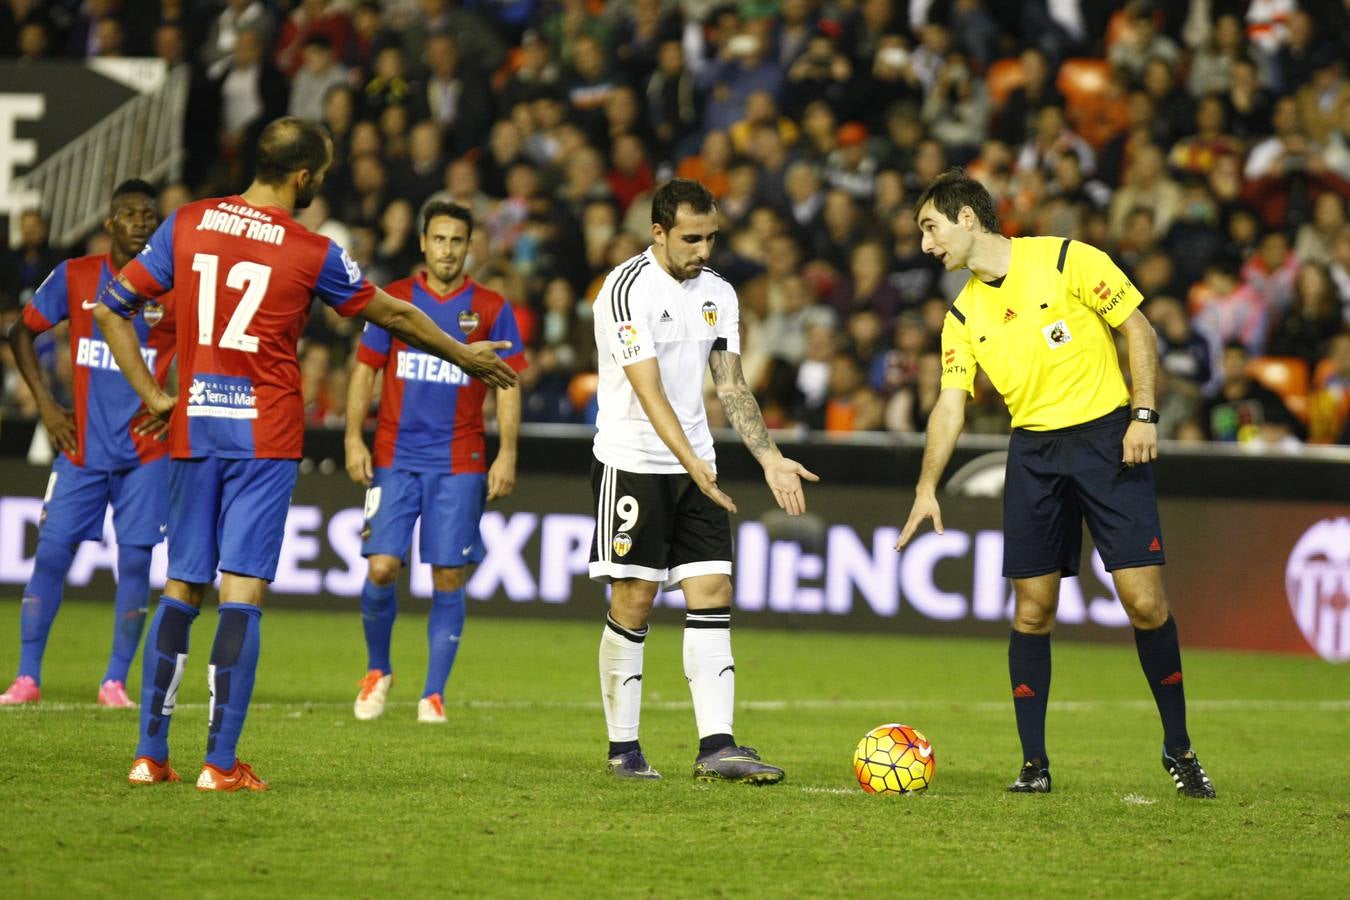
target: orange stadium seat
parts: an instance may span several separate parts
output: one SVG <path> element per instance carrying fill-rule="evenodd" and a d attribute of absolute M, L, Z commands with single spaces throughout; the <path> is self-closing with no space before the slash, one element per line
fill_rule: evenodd
<path fill-rule="evenodd" d="M 991 63 L 985 75 L 987 91 L 994 104 L 1003 104 L 1010 94 L 1025 83 L 1025 73 L 1019 58 L 1013 57 L 995 61 Z"/>
<path fill-rule="evenodd" d="M 1106 60 L 1097 58 L 1071 58 L 1065 60 L 1060 66 L 1057 77 L 1056 85 L 1065 98 L 1069 106 L 1068 113 L 1072 117 L 1074 106 L 1081 104 L 1091 105 L 1098 103 L 1106 93 L 1110 82 L 1111 70 Z"/>
<path fill-rule="evenodd" d="M 579 372 L 573 376 L 568 386 L 567 395 L 574 409 L 579 412 L 584 410 L 598 389 L 598 372 Z"/>
<path fill-rule="evenodd" d="M 1306 361 L 1297 357 L 1262 356 L 1253 358 L 1247 363 L 1247 373 L 1267 388 L 1279 395 L 1289 409 L 1303 422 L 1307 421 L 1310 378 L 1309 367 Z"/>

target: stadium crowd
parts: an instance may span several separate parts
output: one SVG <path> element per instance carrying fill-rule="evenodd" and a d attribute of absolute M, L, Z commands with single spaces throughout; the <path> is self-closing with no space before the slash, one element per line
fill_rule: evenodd
<path fill-rule="evenodd" d="M 947 306 L 965 278 L 922 254 L 911 201 L 947 165 L 963 165 L 995 194 L 1005 234 L 1073 236 L 1110 252 L 1142 290 L 1161 345 L 1160 436 L 1183 440 L 1350 443 L 1350 9 L 1347 0 L 1194 0 L 1188 3 L 946 0 L 395 0 L 269 2 L 258 0 L 1 0 L 0 56 L 23 59 L 150 55 L 191 70 L 183 179 L 160 194 L 164 214 L 193 198 L 235 192 L 248 182 L 255 136 L 265 122 L 286 113 L 323 120 L 335 139 L 335 160 L 322 193 L 300 221 L 340 242 L 378 284 L 406 276 L 418 263 L 419 208 L 431 198 L 452 199 L 475 212 L 471 276 L 513 300 L 532 366 L 524 373 L 526 422 L 593 421 L 595 351 L 589 307 L 606 271 L 648 244 L 652 190 L 671 175 L 700 179 L 717 195 L 724 235 L 711 266 L 740 290 L 744 367 L 771 427 L 832 433 L 922 431 L 939 390 L 938 336 Z M 310 423 L 340 424 L 356 327 L 317 306 L 300 350 Z M 100 233 L 80 247 L 50 248 L 41 214 L 21 215 L 21 241 L 0 254 L 0 315 L 10 322 L 59 258 L 107 245 Z M 1009 418 L 996 391 L 978 381 L 967 429 L 1004 434 Z M 2 357 L 6 414 L 36 414 L 20 380 Z M 69 384 L 66 354 L 48 352 L 55 382 Z"/>

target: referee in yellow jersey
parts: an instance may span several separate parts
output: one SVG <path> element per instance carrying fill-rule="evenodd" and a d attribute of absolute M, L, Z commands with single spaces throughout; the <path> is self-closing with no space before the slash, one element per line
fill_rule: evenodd
<path fill-rule="evenodd" d="M 903 548 L 926 517 L 943 530 L 936 489 L 964 424 L 964 408 L 978 364 L 1004 398 L 1013 418 L 1004 492 L 1004 575 L 1013 581 L 1016 605 L 1009 647 L 1009 671 L 1024 765 L 1009 791 L 1046 794 L 1052 789 L 1044 733 L 1051 672 L 1050 643 L 1062 577 L 1078 574 L 1084 519 L 1133 625 L 1139 659 L 1159 709 L 1164 733 L 1162 761 L 1183 797 L 1213 798 L 1216 793 L 1191 747 L 1187 731 L 1178 632 L 1165 597 L 1161 575 L 1164 554 L 1151 461 L 1157 457 L 1155 390 L 1158 363 L 1156 335 L 1139 308 L 1141 293 L 1104 252 L 1086 244 L 1057 237 L 1003 238 L 990 193 L 961 169 L 949 169 L 930 184 L 915 206 L 923 248 L 949 270 L 968 269 L 972 275 L 946 314 L 942 336 L 943 371 L 940 396 L 929 420 L 924 458 L 914 504 L 896 547 Z M 1126 337 L 1134 401 L 1123 380 L 1111 329 Z"/>

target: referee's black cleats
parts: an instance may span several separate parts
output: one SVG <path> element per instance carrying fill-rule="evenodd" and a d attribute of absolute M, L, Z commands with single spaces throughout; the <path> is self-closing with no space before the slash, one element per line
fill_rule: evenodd
<path fill-rule="evenodd" d="M 696 780 L 746 783 L 758 785 L 776 784 L 785 778 L 784 770 L 763 762 L 754 748 L 742 746 L 729 746 L 697 757 L 692 774 Z"/>
<path fill-rule="evenodd" d="M 1025 762 L 1016 780 L 1009 786 L 1007 790 L 1014 793 L 1051 793 L 1051 776 L 1048 768 L 1039 758 Z"/>
<path fill-rule="evenodd" d="M 1174 781 L 1179 796 L 1202 799 L 1215 799 L 1216 795 L 1214 788 L 1193 750 L 1176 751 L 1174 755 L 1164 747 L 1162 758 L 1162 765 Z"/>
<path fill-rule="evenodd" d="M 661 775 L 649 765 L 641 749 L 635 749 L 608 759 L 608 770 L 611 775 L 619 778 L 643 780 L 661 780 Z"/>

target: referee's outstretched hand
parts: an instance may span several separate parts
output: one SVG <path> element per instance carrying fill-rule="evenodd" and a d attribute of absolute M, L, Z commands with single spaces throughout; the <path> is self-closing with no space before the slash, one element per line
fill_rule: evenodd
<path fill-rule="evenodd" d="M 939 505 L 936 496 L 924 494 L 916 497 L 908 519 L 895 546 L 896 551 L 900 550 L 908 543 L 925 518 L 932 518 L 935 531 L 939 534 L 944 532 Z"/>
<path fill-rule="evenodd" d="M 731 513 L 737 513 L 737 508 L 732 498 L 718 487 L 716 473 L 712 466 L 707 461 L 698 459 L 688 471 L 692 479 L 701 491 L 714 502 Z"/>
<path fill-rule="evenodd" d="M 765 478 L 779 507 L 792 516 L 805 514 L 806 503 L 801 479 L 805 479 L 814 482 L 819 481 L 819 477 L 803 467 L 800 463 L 785 457 L 781 457 L 767 463 L 764 467 Z"/>

